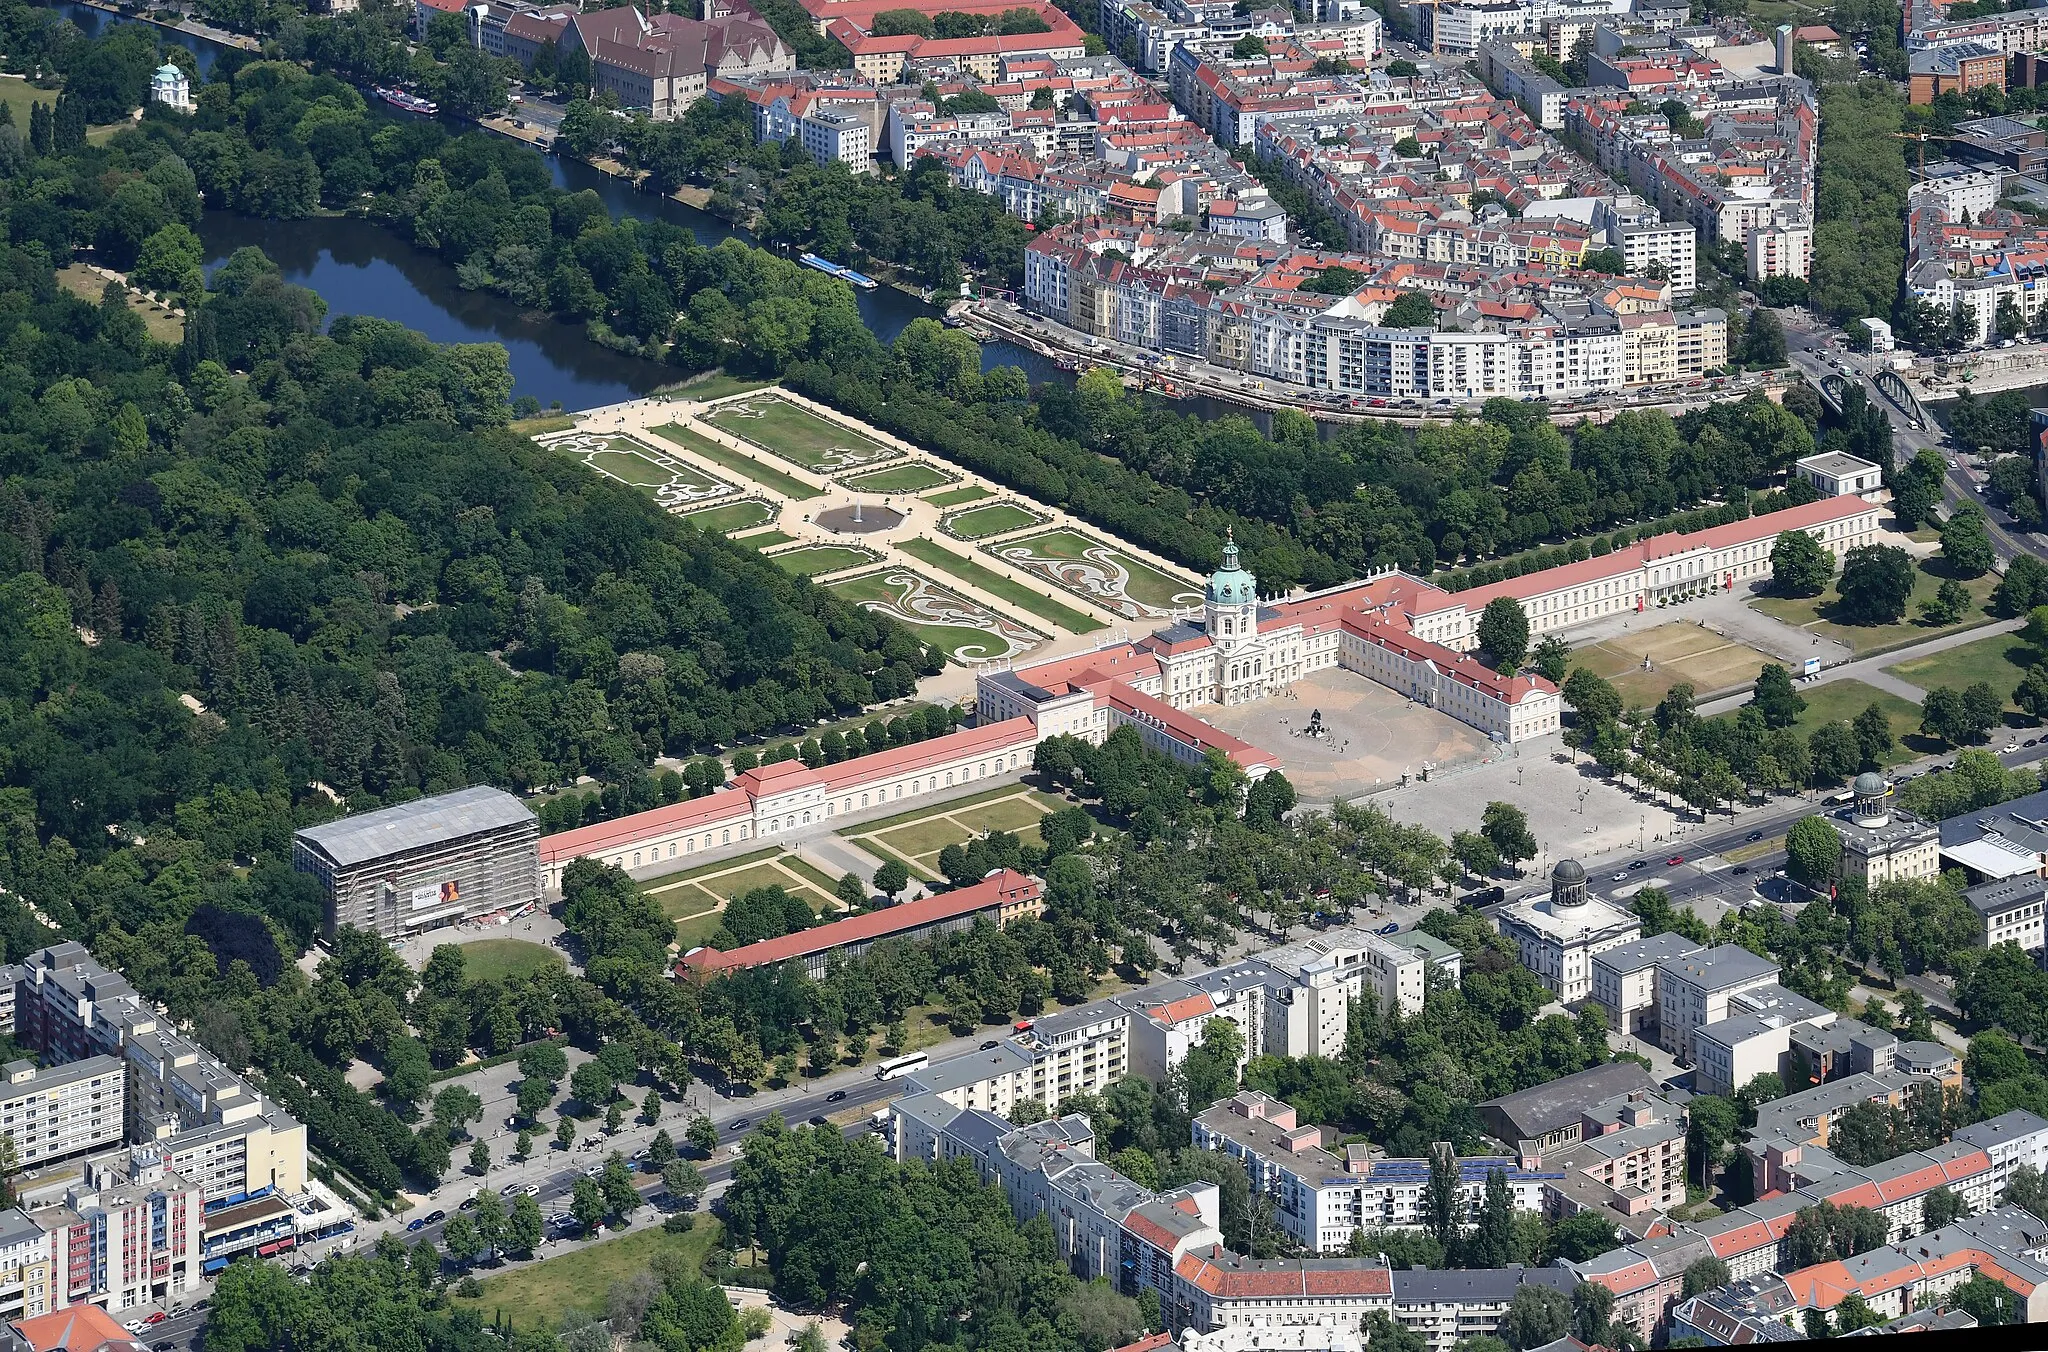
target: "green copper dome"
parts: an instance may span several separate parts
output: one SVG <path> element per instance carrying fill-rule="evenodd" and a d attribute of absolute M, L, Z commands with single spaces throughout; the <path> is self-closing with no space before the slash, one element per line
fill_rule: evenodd
<path fill-rule="evenodd" d="M 1210 603 L 1218 605 L 1238 605 L 1255 603 L 1257 599 L 1256 579 L 1240 566 L 1238 550 L 1232 537 L 1227 535 L 1221 566 L 1210 578 L 1207 589 L 1207 596 Z"/>

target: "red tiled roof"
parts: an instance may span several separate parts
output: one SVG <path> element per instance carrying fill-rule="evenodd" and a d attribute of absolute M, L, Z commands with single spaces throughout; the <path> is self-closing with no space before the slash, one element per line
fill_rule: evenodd
<path fill-rule="evenodd" d="M 1158 1022 L 1176 1024 L 1215 1013 L 1215 1002 L 1205 993 L 1200 993 L 1145 1010 L 1147 1015 Z"/>
<path fill-rule="evenodd" d="M 544 837 L 539 843 L 541 863 L 548 864 L 633 844 L 638 841 L 715 824 L 724 820 L 750 817 L 753 808 L 749 794 L 727 790 L 637 814 L 572 829 Z"/>
<path fill-rule="evenodd" d="M 678 974 L 722 972 L 777 963 L 857 943 L 873 941 L 952 918 L 1004 905 L 1034 900 L 1041 893 L 1037 881 L 1007 868 L 977 884 L 745 946 L 729 953 L 706 947 L 687 953 L 676 968 Z"/>

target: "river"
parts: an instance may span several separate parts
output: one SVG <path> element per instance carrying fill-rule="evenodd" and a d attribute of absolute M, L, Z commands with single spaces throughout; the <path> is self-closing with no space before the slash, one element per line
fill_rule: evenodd
<path fill-rule="evenodd" d="M 441 343 L 499 342 L 508 352 L 514 394 L 574 410 L 630 399 L 688 375 L 674 367 L 608 350 L 585 337 L 581 327 L 530 312 L 494 294 L 460 287 L 454 267 L 381 226 L 360 219 L 328 218 L 286 222 L 257 220 L 222 211 L 208 211 L 200 228 L 208 274 L 239 247 L 259 246 L 291 281 L 321 293 L 331 318 L 354 313 L 394 320 Z M 679 201 L 633 190 L 628 184 L 576 160 L 549 155 L 547 161 L 557 186 L 595 192 L 614 215 L 665 219 L 687 228 L 705 245 L 734 236 L 753 244 L 751 234 Z M 892 341 L 913 319 L 939 317 L 939 309 L 886 285 L 855 294 L 864 323 L 884 342 Z M 1008 341 L 982 343 L 982 366 L 1018 365 L 1034 383 L 1074 378 L 1040 355 Z M 1268 414 L 1202 397 L 1169 402 L 1178 411 L 1207 418 L 1249 413 L 1263 427 L 1271 422 Z M 126 19 L 88 6 L 59 0 L 49 5 L 90 35 Z M 158 37 L 193 51 L 204 73 L 224 47 L 205 37 L 158 27 Z"/>

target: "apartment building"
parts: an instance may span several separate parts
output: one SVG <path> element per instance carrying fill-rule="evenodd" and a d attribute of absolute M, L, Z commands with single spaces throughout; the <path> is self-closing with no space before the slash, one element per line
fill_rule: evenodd
<path fill-rule="evenodd" d="M 1731 999 L 1743 992 L 1776 984 L 1780 965 L 1731 943 L 1684 956 L 1664 958 L 1658 969 L 1660 1045 L 1684 1062 L 1693 1061 L 1696 1031 L 1729 1017 Z"/>
<path fill-rule="evenodd" d="M 13 1060 L 0 1069 L 0 1135 L 11 1139 L 20 1167 L 30 1169 L 118 1143 L 123 1139 L 125 1070 L 119 1057 L 101 1055 L 40 1070 L 27 1060 Z"/>
<path fill-rule="evenodd" d="M 305 1126 L 194 1042 L 169 1027 L 155 1008 L 118 975 L 100 965 L 82 945 L 66 942 L 37 951 L 18 966 L 0 969 L 0 981 L 15 987 L 15 1020 L 4 1029 L 56 1067 L 84 1063 L 102 1057 L 118 1059 L 125 1073 L 119 1100 L 125 1138 L 133 1146 L 143 1146 L 164 1171 L 196 1188 L 208 1206 L 231 1204 L 256 1195 L 303 1193 L 306 1186 Z"/>
<path fill-rule="evenodd" d="M 1619 1032 L 1655 1042 L 1658 1036 L 1659 1006 L 1656 981 L 1659 965 L 1667 959 L 1691 956 L 1705 947 L 1672 931 L 1611 946 L 1590 957 L 1591 999 L 1605 1010 L 1611 1023 Z"/>
<path fill-rule="evenodd" d="M 1963 896 L 1977 916 L 1981 929 L 1977 942 L 1987 948 L 2003 943 L 2012 943 L 2028 953 L 2040 954 L 2048 943 L 2048 932 L 2044 932 L 2044 899 L 2048 899 L 2048 882 L 2037 876 L 2021 876 L 2000 881 L 1985 883 L 1965 890 Z"/>
<path fill-rule="evenodd" d="M 1362 1145 L 1344 1146 L 1342 1158 L 1322 1146 L 1322 1128 L 1299 1123 L 1295 1109 L 1258 1091 L 1245 1091 L 1195 1117 L 1192 1128 L 1194 1146 L 1228 1155 L 1245 1167 L 1253 1191 L 1273 1198 L 1277 1223 L 1302 1247 L 1317 1253 L 1344 1253 L 1355 1231 L 1418 1228 L 1429 1223 L 1425 1196 L 1432 1166 L 1425 1158 L 1389 1159 Z M 1458 1201 L 1467 1222 L 1477 1217 L 1488 1180 L 1497 1173 L 1507 1182 L 1515 1209 L 1540 1214 L 1547 1184 L 1563 1181 L 1563 1173 L 1518 1156 L 1458 1157 Z"/>

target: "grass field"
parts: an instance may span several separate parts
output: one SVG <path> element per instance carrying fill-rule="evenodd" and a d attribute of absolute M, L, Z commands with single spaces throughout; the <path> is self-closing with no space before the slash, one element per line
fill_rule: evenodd
<path fill-rule="evenodd" d="M 143 319 L 145 329 L 151 338 L 159 342 L 175 344 L 183 342 L 184 322 L 138 292 L 130 289 L 126 295 L 128 306 Z M 61 288 L 96 306 L 101 300 L 107 280 L 83 265 L 74 263 L 59 269 L 55 276 Z"/>
<path fill-rule="evenodd" d="M 975 540 L 1023 529 L 1046 521 L 1044 516 L 1013 503 L 996 503 L 957 513 L 942 519 L 941 527 L 950 533 L 963 539 Z"/>
<path fill-rule="evenodd" d="M 567 965 L 558 951 L 537 943 L 515 938 L 495 938 L 461 945 L 465 974 L 469 980 L 498 980 L 525 975 L 551 967 L 561 968 Z"/>
<path fill-rule="evenodd" d="M 772 561 L 785 570 L 799 576 L 813 576 L 836 572 L 874 562 L 878 556 L 871 551 L 849 546 L 820 545 L 795 550 L 773 556 Z"/>
<path fill-rule="evenodd" d="M 1840 680 L 1797 690 L 1808 706 L 1793 726 L 1803 739 L 1824 723 L 1851 721 L 1873 703 L 1883 708 L 1894 739 L 1894 749 L 1884 762 L 1888 765 L 1912 759 L 1936 748 L 1919 737 L 1920 710 L 1916 705 L 1896 695 L 1856 680 Z"/>
<path fill-rule="evenodd" d="M 649 1268 L 658 1254 L 674 1253 L 694 1271 L 720 1240 L 723 1227 L 715 1217 L 700 1212 L 688 1234 L 670 1235 L 650 1211 L 643 1209 L 634 1228 L 619 1237 L 588 1243 L 572 1243 L 550 1259 L 481 1278 L 482 1294 L 474 1298 L 454 1297 L 454 1304 L 475 1309 L 487 1323 L 496 1315 L 509 1324 L 528 1330 L 555 1330 L 565 1312 L 580 1308 L 602 1315 L 610 1287 Z"/>
<path fill-rule="evenodd" d="M 908 569 L 892 567 L 826 585 L 827 589 L 849 601 L 902 622 L 956 663 L 966 664 L 1019 657 L 1043 646 L 1044 637 L 1021 624 Z"/>
<path fill-rule="evenodd" d="M 721 406 L 706 413 L 703 419 L 731 435 L 806 469 L 821 473 L 835 473 L 899 456 L 902 452 L 835 421 L 829 420 L 787 399 L 774 395 L 763 396 Z"/>
<path fill-rule="evenodd" d="M 749 393 L 775 385 L 775 381 L 734 376 L 719 372 L 696 378 L 665 391 L 669 396 L 694 401 L 707 402 L 740 394 Z"/>
<path fill-rule="evenodd" d="M 832 879 L 777 846 L 666 876 L 644 883 L 642 888 L 668 916 L 678 922 L 680 938 L 689 925 L 696 943 L 718 927 L 717 913 L 731 896 L 778 884 L 819 912 L 833 908 Z"/>
<path fill-rule="evenodd" d="M 779 530 L 767 530 L 736 537 L 736 542 L 757 550 L 763 550 L 791 543 L 798 538 Z"/>
<path fill-rule="evenodd" d="M 701 529 L 721 533 L 730 533 L 763 525 L 775 519 L 778 514 L 777 507 L 758 499 L 746 499 L 686 514 L 685 519 Z"/>
<path fill-rule="evenodd" d="M 14 76 L 0 77 L 0 104 L 5 104 L 12 115 L 12 123 L 21 134 L 25 144 L 30 123 L 32 105 L 37 102 L 45 103 L 54 112 L 59 90 L 38 88 L 25 78 Z"/>
<path fill-rule="evenodd" d="M 957 506 L 966 503 L 976 501 L 992 496 L 992 490 L 978 485 L 969 485 L 925 496 L 925 501 L 942 508 Z"/>
<path fill-rule="evenodd" d="M 899 546 L 903 551 L 988 593 L 1077 634 L 1092 632 L 1105 627 L 1105 623 L 1057 602 L 972 560 L 965 558 L 926 538 L 904 540 Z"/>
<path fill-rule="evenodd" d="M 2010 708 L 2010 696 L 2030 665 L 2040 658 L 2036 650 L 2016 634 L 1999 634 L 1885 668 L 1888 672 L 1926 691 L 1945 686 L 1960 689 L 1979 681 L 1987 681 Z"/>
<path fill-rule="evenodd" d="M 938 881 L 937 856 L 947 845 L 963 843 L 995 829 L 1013 832 L 1030 845 L 1042 844 L 1037 825 L 1045 815 L 1065 805 L 1059 800 L 1023 786 L 1016 785 L 841 832 L 878 857 L 897 857 L 918 876 Z"/>
<path fill-rule="evenodd" d="M 642 491 L 667 510 L 678 513 L 734 493 L 733 485 L 670 453 L 625 436 L 603 437 L 591 433 L 549 437 L 548 448 L 572 457 L 601 474 Z"/>
<path fill-rule="evenodd" d="M 1907 618 L 1898 624 L 1874 626 L 1839 623 L 1837 601 L 1832 592 L 1817 598 L 1760 597 L 1749 602 L 1752 608 L 1816 634 L 1845 644 L 1860 655 L 1911 644 L 1985 623 L 1984 606 L 1998 579 L 1995 574 L 1963 581 L 1973 602 L 1963 621 L 1947 626 L 1926 625 L 1918 619 L 1920 603 L 1932 600 L 1944 576 L 1923 563 L 1917 571 L 1915 586 L 1907 610 Z"/>
<path fill-rule="evenodd" d="M 511 422 L 506 429 L 519 436 L 530 437 L 556 432 L 572 430 L 575 425 L 574 419 L 567 414 L 548 414 Z"/>
<path fill-rule="evenodd" d="M 1756 649 L 1725 638 L 1689 621 L 1678 621 L 1610 639 L 1574 651 L 1571 665 L 1584 666 L 1612 683 L 1628 704 L 1653 705 L 1676 684 L 1691 682 L 1698 696 L 1754 682 L 1762 664 L 1776 660 Z M 1653 669 L 1642 669 L 1646 657 Z"/>
<path fill-rule="evenodd" d="M 956 477 L 923 461 L 911 461 L 843 478 L 839 482 L 846 487 L 862 492 L 889 494 L 916 494 L 954 482 Z"/>
<path fill-rule="evenodd" d="M 792 501 L 799 501 L 821 496 L 823 492 L 773 468 L 763 465 L 738 451 L 728 448 L 693 430 L 677 423 L 653 429 L 655 433 L 711 462 L 773 490 Z"/>
<path fill-rule="evenodd" d="M 1021 540 L 1014 540 L 986 548 L 1008 563 L 1131 619 L 1160 618 L 1181 607 L 1198 604 L 1203 596 L 1198 584 L 1169 574 L 1081 532 L 1062 528 Z"/>

